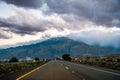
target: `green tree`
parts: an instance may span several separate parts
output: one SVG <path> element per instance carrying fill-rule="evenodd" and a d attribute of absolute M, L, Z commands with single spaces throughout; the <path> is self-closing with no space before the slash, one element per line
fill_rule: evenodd
<path fill-rule="evenodd" d="M 39 58 L 35 58 L 35 61 L 39 61 Z"/>
<path fill-rule="evenodd" d="M 16 57 L 12 57 L 9 61 L 10 63 L 13 62 L 18 62 L 18 59 Z"/>
<path fill-rule="evenodd" d="M 71 61 L 72 58 L 71 58 L 69 54 L 63 54 L 62 56 L 63 60 L 70 61 Z"/>

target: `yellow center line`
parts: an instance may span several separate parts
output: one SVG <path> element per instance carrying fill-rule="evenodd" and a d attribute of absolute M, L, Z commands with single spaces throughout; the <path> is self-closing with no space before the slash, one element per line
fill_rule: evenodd
<path fill-rule="evenodd" d="M 21 76 L 16 79 L 17 80 L 19 80 L 25 77 L 30 74 L 43 67 L 49 63 L 45 63 L 47 64 L 43 64 L 43 65 L 36 68 L 32 70 Z"/>

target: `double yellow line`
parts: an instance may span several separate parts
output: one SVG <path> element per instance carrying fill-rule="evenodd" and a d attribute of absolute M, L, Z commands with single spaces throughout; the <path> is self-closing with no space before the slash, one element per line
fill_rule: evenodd
<path fill-rule="evenodd" d="M 48 63 L 44 64 L 43 65 L 36 68 L 25 74 L 17 78 L 16 80 L 19 80 L 23 78 L 36 71 L 48 64 Z"/>

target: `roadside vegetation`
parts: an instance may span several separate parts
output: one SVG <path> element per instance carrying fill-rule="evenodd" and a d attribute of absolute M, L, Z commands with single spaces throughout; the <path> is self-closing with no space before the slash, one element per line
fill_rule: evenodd
<path fill-rule="evenodd" d="M 72 59 L 70 56 L 70 54 L 63 54 L 62 57 L 62 59 L 67 61 L 71 61 Z"/>
<path fill-rule="evenodd" d="M 104 67 L 114 69 L 120 70 L 120 56 L 106 56 L 104 57 L 78 57 L 80 58 L 76 57 L 78 58 L 73 58 L 73 60 L 72 61 L 83 64 L 86 64 L 96 66 Z"/>
<path fill-rule="evenodd" d="M 39 58 L 35 58 L 35 60 L 25 61 L 27 60 L 19 61 L 18 60 L 16 57 L 14 57 L 12 58 L 8 61 L 0 61 L 0 76 L 1 76 L 7 73 L 11 73 L 17 71 L 26 69 L 32 67 L 39 66 L 49 61 L 47 60 L 39 60 Z"/>

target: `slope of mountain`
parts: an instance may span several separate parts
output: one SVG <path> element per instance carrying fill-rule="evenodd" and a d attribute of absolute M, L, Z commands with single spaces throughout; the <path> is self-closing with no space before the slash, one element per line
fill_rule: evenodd
<path fill-rule="evenodd" d="M 67 38 L 65 37 L 58 37 L 56 38 L 52 38 L 42 42 L 34 44 L 24 46 L 14 47 L 16 48 L 1 49 L 0 52 L 0 59 L 8 59 L 14 56 L 14 57 L 21 58 L 31 57 L 34 58 L 36 57 L 41 58 L 49 58 L 60 57 L 64 54 L 66 53 L 71 55 L 73 56 L 77 56 L 92 55 L 96 56 L 105 55 L 112 53 L 114 53 L 114 51 L 112 51 L 112 49 L 100 47 L 98 46 L 91 46 L 86 44 L 82 42 L 78 42 Z M 120 52 L 115 52 L 118 53 Z"/>

